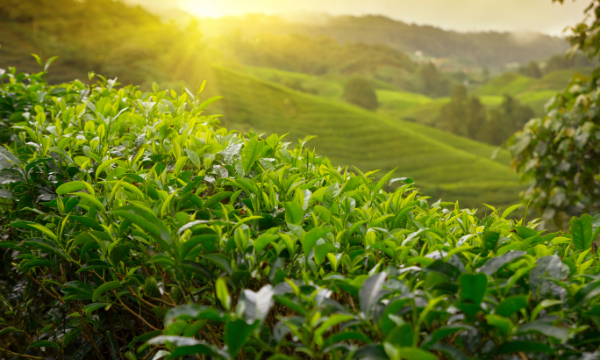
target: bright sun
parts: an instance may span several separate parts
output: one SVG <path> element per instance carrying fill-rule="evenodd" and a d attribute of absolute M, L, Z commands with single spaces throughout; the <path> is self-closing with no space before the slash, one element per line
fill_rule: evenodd
<path fill-rule="evenodd" d="M 197 16 L 204 17 L 221 17 L 226 15 L 218 4 L 218 2 L 207 0 L 183 0 L 180 7 L 184 10 L 189 12 Z"/>

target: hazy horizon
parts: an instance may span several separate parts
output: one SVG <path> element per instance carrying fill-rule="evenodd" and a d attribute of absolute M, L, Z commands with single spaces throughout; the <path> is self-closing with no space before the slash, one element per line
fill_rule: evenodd
<path fill-rule="evenodd" d="M 238 16 L 253 13 L 261 13 L 269 15 L 284 15 L 323 14 L 335 16 L 344 15 L 382 15 L 396 20 L 419 25 L 429 25 L 448 30 L 463 32 L 496 31 L 505 32 L 534 32 L 557 36 L 562 35 L 565 27 L 574 25 L 583 19 L 583 11 L 590 1 L 566 1 L 563 5 L 546 0 L 421 0 L 417 3 L 409 0 L 374 0 L 367 2 L 359 0 L 305 0 L 301 2 L 286 0 L 173 0 L 167 5 L 161 0 L 127 0 L 128 2 L 147 6 L 151 8 L 177 8 L 199 17 L 211 17 Z"/>

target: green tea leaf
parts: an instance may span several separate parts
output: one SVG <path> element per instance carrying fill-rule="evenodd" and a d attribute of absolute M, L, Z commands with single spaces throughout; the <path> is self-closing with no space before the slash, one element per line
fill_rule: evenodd
<path fill-rule="evenodd" d="M 51 341 L 45 340 L 40 340 L 32 343 L 27 347 L 30 348 L 51 347 L 53 348 L 60 349 L 60 346 L 57 344 Z"/>
<path fill-rule="evenodd" d="M 288 224 L 300 225 L 303 221 L 304 216 L 304 212 L 301 205 L 295 202 L 284 202 L 285 212 L 285 219 Z"/>
<path fill-rule="evenodd" d="M 242 166 L 244 173 L 248 173 L 253 164 L 258 160 L 265 144 L 257 137 L 254 137 L 246 144 L 242 152 Z"/>
<path fill-rule="evenodd" d="M 97 288 L 95 290 L 92 297 L 92 300 L 95 301 L 103 294 L 108 291 L 115 289 L 121 286 L 121 282 L 119 281 L 110 281 L 112 282 L 108 282 L 101 285 Z"/>
<path fill-rule="evenodd" d="M 227 323 L 225 328 L 224 341 L 227 346 L 227 350 L 229 354 L 232 358 L 235 358 L 248 339 L 248 336 L 257 328 L 260 323 L 261 322 L 257 321 L 250 325 L 243 320 L 237 319 L 238 320 L 233 320 Z"/>
<path fill-rule="evenodd" d="M 592 227 L 592 217 L 587 214 L 583 214 L 580 218 L 572 217 L 569 223 L 569 230 L 572 236 L 574 247 L 575 245 L 575 250 L 586 250 L 590 248 L 594 239 L 592 237 L 593 230 Z"/>
<path fill-rule="evenodd" d="M 462 274 L 459 279 L 460 286 L 459 295 L 461 301 L 465 302 L 469 302 L 474 304 L 479 305 L 483 299 L 486 290 L 487 284 L 487 276 L 483 274 Z"/>

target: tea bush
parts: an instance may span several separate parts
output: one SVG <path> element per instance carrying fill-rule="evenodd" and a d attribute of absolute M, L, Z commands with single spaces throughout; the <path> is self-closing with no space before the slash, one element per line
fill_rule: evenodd
<path fill-rule="evenodd" d="M 282 141 L 286 136 L 241 134 L 218 127 L 218 116 L 203 115 L 203 110 L 218 98 L 204 101 L 187 89 L 142 93 L 133 86 L 117 88 L 115 81 L 102 78 L 94 86 L 77 81 L 58 86 L 47 85 L 42 74 L 25 75 L 12 70 L 1 76 L 0 111 L 6 142 L 0 151 L 1 251 L 4 266 L 0 281 L 2 309 L 0 350 L 5 358 L 100 359 L 409 359 L 597 359 L 600 334 L 600 269 L 593 241 L 600 230 L 600 218 L 587 215 L 571 220 L 571 234 L 537 232 L 538 221 L 506 219 L 519 205 L 503 210 L 491 209 L 488 216 L 447 202 L 428 202 L 410 178 L 392 178 L 392 171 L 375 181 L 373 173 L 338 168 L 305 147 L 306 139 L 295 145 Z"/>

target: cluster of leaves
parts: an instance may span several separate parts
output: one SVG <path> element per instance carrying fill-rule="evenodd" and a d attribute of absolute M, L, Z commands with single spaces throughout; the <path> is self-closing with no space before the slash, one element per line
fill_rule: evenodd
<path fill-rule="evenodd" d="M 568 86 L 551 100 L 546 107 L 547 113 L 543 118 L 530 120 L 521 131 L 512 136 L 508 143 L 513 154 L 513 167 L 520 173 L 523 180 L 530 183 L 530 187 L 523 195 L 524 199 L 531 202 L 543 215 L 543 219 L 554 221 L 560 226 L 565 222 L 566 216 L 579 215 L 585 212 L 598 212 L 600 208 L 600 178 L 598 174 L 600 169 L 599 144 L 600 139 L 599 118 L 600 95 L 599 90 L 600 68 L 596 67 L 590 76 L 575 75 Z M 569 38 L 572 45 L 571 54 L 581 51 L 591 59 L 597 59 L 600 48 L 599 34 L 600 24 L 600 2 L 596 0 L 591 2 L 585 13 L 592 17 L 571 29 L 572 34 Z"/>
<path fill-rule="evenodd" d="M 534 358 L 587 359 L 600 358 L 596 350 L 600 331 L 600 268 L 591 242 L 600 231 L 600 219 L 586 215 L 571 220 L 571 234 L 536 232 L 537 223 L 505 219 L 517 206 L 483 216 L 452 203 L 429 203 L 409 178 L 393 178 L 391 172 L 374 181 L 373 174 L 337 168 L 305 147 L 307 139 L 292 147 L 275 134 L 264 138 L 252 133 L 243 135 L 217 127 L 218 116 L 201 114 L 217 97 L 203 101 L 187 89 L 143 93 L 131 86 L 117 89 L 115 81 L 102 79 L 91 87 L 77 81 L 53 87 L 43 82 L 43 74 L 23 75 L 12 70 L 3 75 L 0 91 L 1 118 L 10 126 L 11 141 L 0 150 L 0 228 L 4 271 L 0 278 L 0 300 L 3 306 L 0 351 L 10 357 L 89 359 L 209 358 L 222 359 L 489 359 Z M 396 184 L 393 192 L 384 191 L 390 183 Z"/>

